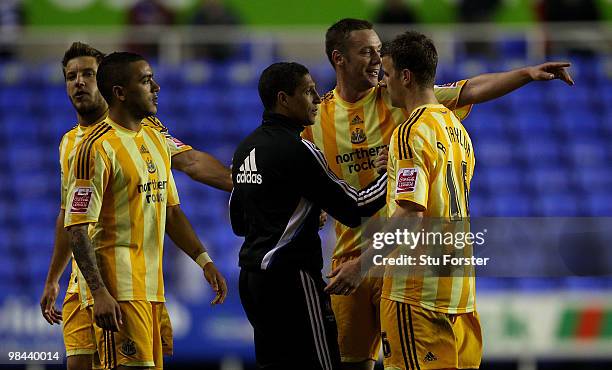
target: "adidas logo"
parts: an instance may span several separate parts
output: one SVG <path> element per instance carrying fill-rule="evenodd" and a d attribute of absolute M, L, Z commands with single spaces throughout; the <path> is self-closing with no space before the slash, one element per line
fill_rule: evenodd
<path fill-rule="evenodd" d="M 424 358 L 424 360 L 425 362 L 429 362 L 437 360 L 437 357 L 431 352 L 427 352 L 427 353 Z"/>
<path fill-rule="evenodd" d="M 356 115 L 352 120 L 350 124 L 352 125 L 356 124 L 360 124 L 364 122 L 359 116 L 360 115 Z"/>
<path fill-rule="evenodd" d="M 255 184 L 262 184 L 262 175 L 257 173 L 257 169 L 255 157 L 255 147 L 249 154 L 242 164 L 239 169 L 240 173 L 236 177 L 236 183 Z"/>
<path fill-rule="evenodd" d="M 142 144 L 139 150 L 141 154 L 149 153 L 148 149 L 146 148 L 144 144 Z"/>

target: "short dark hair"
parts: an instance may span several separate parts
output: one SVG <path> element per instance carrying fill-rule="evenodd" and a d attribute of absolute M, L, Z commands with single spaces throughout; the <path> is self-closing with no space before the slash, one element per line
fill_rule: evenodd
<path fill-rule="evenodd" d="M 384 45 L 381 56 L 391 56 L 395 69 L 400 70 L 407 69 L 411 71 L 414 76 L 416 82 L 421 88 L 432 87 L 434 83 L 438 59 L 437 52 L 432 40 L 420 33 L 412 31 L 407 31 Z"/>
<path fill-rule="evenodd" d="M 370 21 L 351 18 L 344 18 L 334 24 L 327 30 L 325 38 L 325 48 L 328 59 L 334 68 L 336 68 L 332 59 L 332 54 L 334 50 L 338 50 L 344 53 L 347 50 L 346 43 L 352 31 L 365 30 L 369 30 L 373 29 L 373 25 Z"/>
<path fill-rule="evenodd" d="M 292 97 L 296 89 L 305 75 L 309 74 L 309 70 L 303 65 L 293 62 L 279 62 L 268 66 L 261 74 L 258 85 L 258 92 L 265 109 L 270 111 L 275 107 L 278 93 L 283 91 Z"/>
<path fill-rule="evenodd" d="M 96 49 L 85 43 L 77 42 L 73 42 L 69 49 L 65 51 L 62 61 L 62 70 L 65 77 L 65 70 L 69 61 L 75 58 L 82 57 L 94 57 L 99 65 L 105 56 L 102 52 Z"/>
<path fill-rule="evenodd" d="M 131 77 L 132 77 L 128 68 L 129 64 L 143 60 L 145 60 L 141 55 L 127 52 L 115 52 L 105 57 L 99 65 L 97 75 L 97 83 L 98 89 L 107 103 L 111 103 L 113 95 L 113 86 L 124 86 L 128 84 Z"/>

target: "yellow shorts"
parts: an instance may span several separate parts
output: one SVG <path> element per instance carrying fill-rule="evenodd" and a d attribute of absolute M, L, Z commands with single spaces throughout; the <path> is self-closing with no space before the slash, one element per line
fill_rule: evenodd
<path fill-rule="evenodd" d="M 93 355 L 96 351 L 96 347 L 94 339 L 94 334 L 92 324 L 92 308 L 81 309 L 81 307 L 78 293 L 66 293 L 62 308 L 63 326 L 63 335 L 67 356 L 84 355 Z"/>
<path fill-rule="evenodd" d="M 425 309 L 421 307 L 382 298 L 380 307 L 381 311 L 382 343 L 384 356 L 384 370 L 441 369 L 451 368 L 464 369 L 479 369 L 482 355 L 482 339 L 480 323 L 477 312 L 461 314 L 446 314 Z"/>
<path fill-rule="evenodd" d="M 380 349 L 380 314 L 379 309 L 382 279 L 367 276 L 356 291 L 349 296 L 331 295 L 332 309 L 337 323 L 339 348 L 342 363 L 360 362 L 370 359 L 376 362 Z M 332 261 L 332 269 L 344 262 L 352 258 L 336 259 Z"/>
<path fill-rule="evenodd" d="M 94 324 L 96 342 L 101 363 L 107 368 L 114 368 L 121 365 L 126 366 L 154 367 L 158 369 L 163 369 L 163 356 L 161 334 L 162 313 L 165 305 L 160 302 L 136 301 L 123 301 L 119 302 L 121 308 L 123 324 L 118 332 L 111 332 L 103 330 Z"/>

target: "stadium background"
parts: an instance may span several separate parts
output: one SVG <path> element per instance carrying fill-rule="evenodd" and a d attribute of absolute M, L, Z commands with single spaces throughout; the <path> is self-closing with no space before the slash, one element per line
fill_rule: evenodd
<path fill-rule="evenodd" d="M 228 165 L 235 145 L 259 123 L 261 108 L 255 85 L 260 71 L 274 60 L 297 60 L 309 66 L 322 93 L 333 87 L 334 75 L 322 51 L 325 27 L 346 16 L 375 19 L 382 0 L 285 2 L 270 0 L 224 2 L 236 12 L 242 26 L 192 26 L 188 23 L 199 2 L 195 0 L 166 1 L 176 13 L 175 26 L 128 26 L 127 10 L 135 1 L 107 0 L 31 0 L 21 2 L 23 24 L 12 26 L 3 21 L 0 41 L 5 57 L 0 60 L 0 249 L 0 351 L 63 351 L 60 327 L 50 327 L 42 318 L 38 304 L 52 250 L 54 222 L 59 204 L 58 144 L 62 134 L 75 124 L 75 114 L 66 96 L 59 62 L 67 46 L 78 39 L 107 52 L 141 44 L 159 44 L 152 64 L 161 87 L 159 117 L 182 141 L 212 154 Z M 542 2 L 519 0 L 498 1 L 497 7 L 477 23 L 465 23 L 460 11 L 461 1 L 410 1 L 417 24 L 377 27 L 382 38 L 412 26 L 433 36 L 441 55 L 437 82 L 445 83 L 491 71 L 498 71 L 554 59 L 570 60 L 576 86 L 569 88 L 560 82 L 534 83 L 506 97 L 475 107 L 465 124 L 474 142 L 478 160 L 471 194 L 472 216 L 534 216 L 599 217 L 612 216 L 612 82 L 611 35 L 612 3 L 608 0 L 595 1 L 600 21 L 550 24 L 540 23 Z M 609 278 L 568 276 L 560 278 L 479 278 L 479 306 L 485 330 L 485 368 L 526 370 L 551 368 L 595 369 L 612 368 L 612 283 Z M 230 294 L 224 306 L 210 308 L 211 295 L 197 267 L 168 242 L 165 254 L 167 297 L 175 334 L 175 355 L 167 361 L 170 368 L 189 364 L 231 370 L 252 367 L 252 332 L 238 301 L 236 260 L 241 241 L 231 234 L 226 209 L 228 195 L 194 182 L 177 172 L 181 204 L 229 281 Z M 222 60 L 199 57 L 196 49 L 213 41 L 232 45 L 233 55 Z M 329 256 L 333 240 L 328 227 L 324 233 L 324 248 Z M 480 43 L 480 52 L 471 54 L 466 42 Z M 609 254 L 592 256 L 612 266 Z M 61 283 L 60 304 L 66 287 L 67 272 Z M 45 368 L 29 364 L 30 369 Z"/>

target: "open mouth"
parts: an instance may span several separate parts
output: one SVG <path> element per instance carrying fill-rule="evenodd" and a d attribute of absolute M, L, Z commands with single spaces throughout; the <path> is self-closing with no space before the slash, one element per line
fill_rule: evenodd
<path fill-rule="evenodd" d="M 379 70 L 377 69 L 375 70 L 371 69 L 366 71 L 369 76 L 371 77 L 378 78 L 379 72 Z"/>
<path fill-rule="evenodd" d="M 76 99 L 80 99 L 85 96 L 90 94 L 83 91 L 80 91 L 76 93 L 72 96 Z"/>

